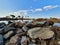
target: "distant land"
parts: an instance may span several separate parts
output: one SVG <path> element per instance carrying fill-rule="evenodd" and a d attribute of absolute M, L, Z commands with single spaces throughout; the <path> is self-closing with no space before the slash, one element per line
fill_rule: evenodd
<path fill-rule="evenodd" d="M 35 20 L 40 22 L 43 21 L 48 21 L 46 20 L 56 22 L 60 23 L 60 18 L 36 18 L 38 19 L 32 18 L 22 18 L 24 17 L 18 18 L 10 18 L 4 17 L 0 17 L 0 21 L 8 20 L 6 21 L 11 20 L 23 20 L 21 21 L 26 20 Z"/>
<path fill-rule="evenodd" d="M 56 22 L 60 23 L 60 18 L 48 18 L 50 19 L 46 18 L 39 18 L 35 20 L 40 21 L 48 21 L 46 20 Z"/>

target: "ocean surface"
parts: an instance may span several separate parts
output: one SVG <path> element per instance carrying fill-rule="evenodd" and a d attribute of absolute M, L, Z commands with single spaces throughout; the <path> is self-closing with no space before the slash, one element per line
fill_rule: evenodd
<path fill-rule="evenodd" d="M 54 26 L 56 26 L 60 27 L 60 23 L 54 23 L 53 27 Z"/>

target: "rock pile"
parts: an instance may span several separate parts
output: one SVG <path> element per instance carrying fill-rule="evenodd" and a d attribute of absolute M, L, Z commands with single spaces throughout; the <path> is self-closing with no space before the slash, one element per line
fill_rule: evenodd
<path fill-rule="evenodd" d="M 30 23 L 28 22 L 21 23 L 21 22 L 12 22 L 13 23 L 5 24 L 5 23 L 0 23 L 0 45 L 60 45 L 60 35 L 59 34 L 60 34 L 60 27 L 54 27 L 52 26 L 50 27 L 50 23 L 49 22 L 46 23 L 46 22 L 43 24 L 38 23 L 37 21 L 36 22 L 33 21 L 33 22 L 30 22 Z M 46 26 L 46 25 L 48 25 Z M 48 23 L 48 24 L 47 24 Z M 45 24 L 46 24 L 46 25 Z"/>

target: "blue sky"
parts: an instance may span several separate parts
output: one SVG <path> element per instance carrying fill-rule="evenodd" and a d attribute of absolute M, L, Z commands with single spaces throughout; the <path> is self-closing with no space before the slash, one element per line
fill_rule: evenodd
<path fill-rule="evenodd" d="M 55 17 L 60 18 L 60 0 L 0 0 L 0 16 L 4 16 L 8 15 L 9 16 L 11 14 L 13 14 L 17 16 L 17 15 L 21 15 L 26 16 L 38 18 L 44 18 Z"/>

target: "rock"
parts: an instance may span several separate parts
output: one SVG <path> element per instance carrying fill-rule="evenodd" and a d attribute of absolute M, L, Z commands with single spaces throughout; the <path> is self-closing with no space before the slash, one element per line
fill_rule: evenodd
<path fill-rule="evenodd" d="M 21 45 L 28 45 L 27 42 L 27 37 L 26 36 L 22 36 L 21 43 Z"/>
<path fill-rule="evenodd" d="M 0 35 L 0 45 L 4 45 L 3 37 L 4 36 Z"/>
<path fill-rule="evenodd" d="M 41 40 L 41 45 L 47 45 L 46 42 L 47 41 Z"/>
<path fill-rule="evenodd" d="M 29 45 L 37 45 L 34 43 L 29 43 Z"/>
<path fill-rule="evenodd" d="M 25 30 L 25 33 L 28 29 L 28 27 L 24 25 L 22 28 L 24 32 Z"/>
<path fill-rule="evenodd" d="M 51 40 L 49 43 L 49 45 L 60 45 L 57 40 Z"/>
<path fill-rule="evenodd" d="M 19 27 L 16 32 L 18 35 L 18 33 L 22 33 L 23 32 L 21 28 L 20 30 Z"/>
<path fill-rule="evenodd" d="M 7 39 L 11 36 L 12 36 L 14 32 L 12 31 L 7 32 L 9 33 L 4 34 L 3 38 L 4 37 L 6 39 Z"/>
<path fill-rule="evenodd" d="M 15 25 L 17 27 L 21 28 L 26 24 L 24 23 L 16 22 Z"/>
<path fill-rule="evenodd" d="M 0 28 L 2 28 L 7 25 L 3 22 L 1 23 L 0 24 Z"/>
<path fill-rule="evenodd" d="M 4 29 L 4 33 L 6 33 L 6 32 L 15 30 L 17 28 L 11 27 L 5 27 Z"/>
<path fill-rule="evenodd" d="M 53 26 L 55 27 L 51 27 L 51 30 L 54 31 L 55 35 L 56 40 L 58 38 L 60 38 L 60 27 Z"/>
<path fill-rule="evenodd" d="M 1 28 L 0 30 L 0 34 L 3 34 L 4 30 L 3 32 L 4 28 Z"/>
<path fill-rule="evenodd" d="M 53 26 L 54 22 L 52 21 L 47 21 L 42 25 L 47 26 Z"/>
<path fill-rule="evenodd" d="M 16 35 L 12 37 L 11 36 L 10 43 L 17 44 L 19 44 L 21 40 L 22 39 L 18 37 L 20 36 Z"/>
<path fill-rule="evenodd" d="M 4 45 L 16 45 L 16 44 L 8 42 Z"/>
<path fill-rule="evenodd" d="M 39 38 L 44 39 L 48 39 L 52 37 L 53 37 L 54 33 L 54 32 L 49 29 L 51 28 L 43 28 L 38 27 L 30 29 L 29 28 L 28 35 L 32 38 Z"/>

